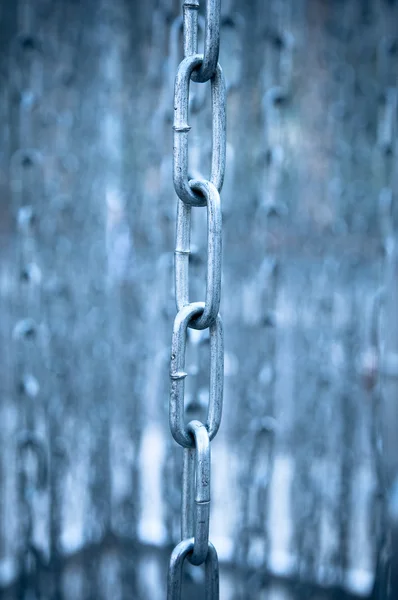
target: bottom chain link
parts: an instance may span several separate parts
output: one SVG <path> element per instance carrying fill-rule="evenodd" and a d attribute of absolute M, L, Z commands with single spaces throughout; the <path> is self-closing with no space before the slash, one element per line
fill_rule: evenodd
<path fill-rule="evenodd" d="M 195 542 L 193 538 L 181 541 L 173 550 L 170 560 L 168 575 L 167 600 L 181 600 L 182 582 L 182 572 L 184 561 L 193 551 Z M 219 575 L 218 558 L 217 553 L 213 545 L 209 541 L 208 546 L 207 557 L 205 563 L 205 600 L 219 600 Z"/>

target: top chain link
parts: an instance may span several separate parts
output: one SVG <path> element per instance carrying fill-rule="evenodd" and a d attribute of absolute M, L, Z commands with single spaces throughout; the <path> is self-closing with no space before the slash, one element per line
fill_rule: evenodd
<path fill-rule="evenodd" d="M 183 24 L 184 46 L 184 56 L 186 57 L 197 53 L 198 47 L 198 20 L 199 0 L 185 0 L 183 6 Z"/>
<path fill-rule="evenodd" d="M 196 193 L 190 188 L 188 180 L 188 135 L 191 128 L 188 123 L 189 95 L 189 85 L 196 68 L 204 63 L 201 55 L 195 54 L 187 57 L 180 63 L 175 82 L 174 107 L 174 123 L 173 178 L 175 190 L 180 199 L 191 206 L 204 206 L 206 202 L 203 195 Z M 226 148 L 226 94 L 224 77 L 220 65 L 216 65 L 215 72 L 211 79 L 212 113 L 212 153 L 210 181 L 220 193 L 223 183 L 225 170 Z"/>
<path fill-rule="evenodd" d="M 204 196 L 207 202 L 208 226 L 207 278 L 205 308 L 201 316 L 191 320 L 187 326 L 196 329 L 207 329 L 216 321 L 219 310 L 221 289 L 221 282 L 222 222 L 220 200 L 217 190 L 209 181 L 199 180 L 191 180 L 190 184 L 193 189 L 198 189 Z M 178 202 L 177 217 L 175 259 L 175 284 L 176 304 L 179 311 L 185 306 L 189 304 L 189 267 L 190 243 L 191 207 L 180 201 Z"/>
<path fill-rule="evenodd" d="M 180 542 L 173 551 L 171 556 L 168 577 L 167 600 L 181 600 L 182 576 L 182 570 L 185 559 L 193 550 L 194 546 L 194 542 L 193 538 L 189 538 Z M 219 570 L 217 553 L 213 545 L 209 541 L 208 551 L 205 563 L 205 600 L 219 600 Z"/>
<path fill-rule="evenodd" d="M 221 0 L 207 0 L 206 5 L 205 37 L 204 44 L 203 61 L 201 65 L 192 75 L 192 80 L 199 83 L 203 83 L 209 80 L 214 76 L 217 66 L 219 53 L 221 9 Z M 193 15 L 199 10 L 199 0 L 186 0 L 183 5 L 184 15 L 184 51 L 186 57 L 197 52 L 197 16 Z"/>
<path fill-rule="evenodd" d="M 217 191 L 221 191 L 224 179 L 226 154 L 226 87 L 221 67 L 218 63 L 220 27 L 221 0 L 208 0 L 206 4 L 205 40 L 204 55 L 198 54 L 198 35 L 199 21 L 198 16 L 199 0 L 186 0 L 183 5 L 184 59 L 179 65 L 175 82 L 174 101 L 174 123 L 173 182 L 178 197 L 187 204 L 193 206 L 206 206 L 206 200 L 198 190 L 193 190 L 189 184 L 188 173 L 188 134 L 191 128 L 188 123 L 189 101 L 189 85 L 191 80 L 202 83 L 211 80 L 212 105 L 212 153 L 210 182 L 216 187 Z"/>

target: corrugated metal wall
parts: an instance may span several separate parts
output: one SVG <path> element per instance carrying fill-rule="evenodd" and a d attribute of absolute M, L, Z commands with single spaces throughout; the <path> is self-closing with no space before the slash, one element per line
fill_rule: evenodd
<path fill-rule="evenodd" d="M 182 46 L 174 25 L 181 6 L 172 0 L 130 1 L 18 0 L 0 6 L 1 229 L 0 286 L 0 349 L 2 369 L 0 380 L 0 583 L 7 586 L 20 572 L 19 598 L 34 585 L 36 564 L 60 573 L 65 557 L 95 545 L 130 539 L 137 561 L 108 558 L 105 579 L 92 594 L 96 598 L 162 598 L 165 574 L 147 548 L 169 546 L 178 540 L 182 452 L 171 439 L 167 421 L 169 352 L 174 314 L 173 261 L 176 200 L 171 177 L 173 81 Z M 213 445 L 213 488 L 211 538 L 223 563 L 239 565 L 241 576 L 233 583 L 226 566 L 221 579 L 222 599 L 259 598 L 266 572 L 368 594 L 374 576 L 378 535 L 373 409 L 376 395 L 363 386 L 361 357 L 369 344 L 371 301 L 383 280 L 383 232 L 378 213 L 379 197 L 395 187 L 397 7 L 395 2 L 297 0 L 223 0 L 223 23 L 220 60 L 228 82 L 227 174 L 223 190 L 224 246 L 222 314 L 225 326 L 225 400 L 222 427 Z M 206 175 L 211 151 L 209 86 L 192 85 L 190 171 Z M 187 400 L 192 416 L 206 404 L 208 361 L 207 335 L 192 332 L 188 354 Z M 203 299 L 206 248 L 205 215 L 196 209 L 193 224 L 193 298 Z M 91 597 L 72 578 L 64 585 L 70 598 Z M 91 582 L 100 564 L 95 554 L 83 561 Z M 127 571 L 133 582 L 128 592 L 122 587 Z"/>

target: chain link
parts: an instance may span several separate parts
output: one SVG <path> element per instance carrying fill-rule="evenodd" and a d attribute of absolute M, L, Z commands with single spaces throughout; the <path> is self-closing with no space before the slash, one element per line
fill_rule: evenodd
<path fill-rule="evenodd" d="M 214 185 L 207 181 L 201 180 L 190 180 L 191 188 L 200 191 L 206 199 L 207 203 L 208 225 L 208 234 L 207 279 L 205 307 L 202 315 L 189 323 L 189 327 L 196 329 L 207 329 L 216 319 L 219 311 L 221 280 L 221 260 L 222 242 L 221 238 L 222 224 L 220 197 Z M 180 200 L 178 201 L 177 217 L 175 263 L 175 285 L 177 310 L 181 310 L 185 306 L 189 304 L 189 267 L 190 245 L 191 213 L 191 207 Z"/>
<path fill-rule="evenodd" d="M 219 429 L 222 414 L 224 359 L 223 325 L 219 313 L 221 284 L 222 220 L 219 194 L 224 180 L 226 145 L 226 92 L 224 77 L 218 61 L 220 25 L 220 0 L 207 0 L 205 30 L 204 53 L 197 55 L 199 18 L 199 0 L 186 0 L 183 5 L 184 58 L 178 66 L 175 82 L 174 99 L 174 141 L 173 182 L 178 197 L 175 258 L 175 285 L 177 313 L 173 329 L 170 373 L 171 385 L 169 409 L 170 430 L 175 440 L 184 450 L 182 489 L 181 540 L 171 555 L 168 576 L 167 600 L 181 600 L 182 568 L 186 558 L 194 565 L 205 564 L 206 580 L 206 599 L 219 600 L 219 573 L 217 552 L 209 540 L 211 461 L 210 443 Z M 202 83 L 210 80 L 212 104 L 212 155 L 210 180 L 190 179 L 188 175 L 189 91 L 191 80 Z M 210 329 L 210 379 L 206 423 L 194 420 L 185 425 L 184 391 L 185 385 L 185 354 L 188 328 L 199 330 Z M 189 273 L 191 210 L 193 206 L 207 208 L 207 270 L 205 302 L 189 302 Z"/>
<path fill-rule="evenodd" d="M 184 306 L 178 313 L 175 319 L 172 342 L 171 367 L 170 373 L 171 385 L 169 412 L 170 429 L 174 438 L 181 446 L 190 448 L 194 446 L 193 438 L 184 423 L 184 395 L 185 379 L 188 374 L 184 371 L 185 363 L 185 354 L 187 331 L 188 324 L 192 318 L 203 313 L 205 305 L 201 301 Z M 210 326 L 210 384 L 206 426 L 211 441 L 219 429 L 222 414 L 224 361 L 223 352 L 223 330 L 221 318 L 218 314 L 217 320 Z"/>
<path fill-rule="evenodd" d="M 190 81 L 195 70 L 204 63 L 201 55 L 196 54 L 187 57 L 180 63 L 175 82 L 174 107 L 174 161 L 173 178 L 175 190 L 180 199 L 189 205 L 198 206 L 204 206 L 206 202 L 202 195 L 194 192 L 189 185 L 188 178 L 188 135 L 191 128 L 188 123 L 189 93 Z M 218 64 L 216 70 L 211 80 L 212 118 L 212 154 L 210 180 L 220 193 L 223 183 L 225 170 L 226 150 L 226 91 L 224 78 L 221 68 Z"/>
<path fill-rule="evenodd" d="M 194 543 L 194 539 L 190 538 L 180 542 L 173 551 L 171 556 L 168 577 L 167 600 L 181 600 L 182 576 L 182 568 L 186 557 L 193 551 Z M 219 570 L 217 553 L 213 545 L 209 541 L 207 556 L 205 562 L 205 600 L 218 600 L 219 596 Z"/>
<path fill-rule="evenodd" d="M 221 0 L 206 0 L 206 12 L 205 35 L 203 61 L 199 70 L 193 73 L 192 80 L 196 82 L 204 83 L 212 78 L 217 70 L 217 66 L 219 53 L 220 31 Z M 198 0 L 191 2 L 184 2 L 184 5 L 190 5 L 195 9 L 199 4 Z"/>

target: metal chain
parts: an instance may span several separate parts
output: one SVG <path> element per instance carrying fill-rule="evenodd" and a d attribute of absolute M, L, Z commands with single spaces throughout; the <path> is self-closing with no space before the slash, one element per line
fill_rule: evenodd
<path fill-rule="evenodd" d="M 41 506 L 49 485 L 47 447 L 39 432 L 46 420 L 43 402 L 47 385 L 43 376 L 45 368 L 43 361 L 42 280 L 40 237 L 43 225 L 40 203 L 44 188 L 44 168 L 43 155 L 36 149 L 38 121 L 35 117 L 42 106 L 44 45 L 36 33 L 33 2 L 28 1 L 20 2 L 17 22 L 21 31 L 12 42 L 9 67 L 11 88 L 18 101 L 15 105 L 15 121 L 17 125 L 17 133 L 11 144 L 16 146 L 10 161 L 11 202 L 19 234 L 16 258 L 19 271 L 19 278 L 15 304 L 16 321 L 13 331 L 16 373 L 20 398 L 19 411 L 19 432 L 16 440 L 17 462 L 17 509 L 19 513 L 18 544 L 18 575 L 17 598 L 40 598 L 40 574 L 48 564 L 43 545 L 37 538 L 37 526 L 40 521 Z"/>
<path fill-rule="evenodd" d="M 185 559 L 194 565 L 205 564 L 206 582 L 206 599 L 219 600 L 219 573 L 217 552 L 209 540 L 211 464 L 210 443 L 219 429 L 222 413 L 224 357 L 223 326 L 219 313 L 221 282 L 222 222 L 219 193 L 224 181 L 226 145 L 226 96 L 224 76 L 218 62 L 221 0 L 207 0 L 206 10 L 204 54 L 197 54 L 199 0 L 185 0 L 183 6 L 184 58 L 178 66 L 174 92 L 174 150 L 173 173 L 174 187 L 178 197 L 175 260 L 175 285 L 177 313 L 174 323 L 171 354 L 169 419 L 171 432 L 176 442 L 184 448 L 182 493 L 181 540 L 171 555 L 168 576 L 167 600 L 181 600 L 182 570 Z M 212 101 L 212 156 L 210 180 L 188 178 L 189 89 L 191 80 L 202 83 L 210 80 Z M 200 330 L 209 329 L 210 339 L 210 369 L 209 398 L 206 423 L 194 420 L 185 425 L 184 387 L 187 374 L 184 370 L 187 334 L 188 328 Z M 207 273 L 205 302 L 189 302 L 189 271 L 191 212 L 193 206 L 207 207 Z"/>
<path fill-rule="evenodd" d="M 35 497 L 46 488 L 48 481 L 47 453 L 44 444 L 36 434 L 26 430 L 19 435 L 17 440 L 18 462 L 18 485 L 22 527 L 21 536 L 23 542 L 20 553 L 21 572 L 20 570 L 21 587 L 25 593 L 34 589 L 38 598 L 39 594 L 38 590 L 40 571 L 46 563 L 43 551 L 34 541 Z"/>

